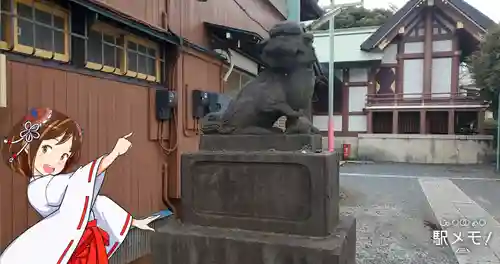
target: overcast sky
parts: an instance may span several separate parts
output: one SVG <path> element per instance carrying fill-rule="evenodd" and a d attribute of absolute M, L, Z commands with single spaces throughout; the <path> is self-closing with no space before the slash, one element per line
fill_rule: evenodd
<path fill-rule="evenodd" d="M 497 22 L 500 21 L 500 12 L 497 11 L 500 10 L 500 1 L 496 0 L 464 0 L 488 16 L 493 20 Z M 400 8 L 408 1 L 406 0 L 365 0 L 365 7 L 368 8 L 384 7 L 387 8 L 390 3 Z M 360 0 L 335 0 L 335 3 L 339 4 L 342 3 L 354 2 L 358 2 Z M 328 5 L 330 2 L 330 0 L 319 0 L 320 6 Z"/>

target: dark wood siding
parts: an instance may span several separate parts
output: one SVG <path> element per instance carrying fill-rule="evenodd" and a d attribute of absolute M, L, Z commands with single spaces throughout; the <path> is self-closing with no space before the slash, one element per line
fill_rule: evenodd
<path fill-rule="evenodd" d="M 187 152 L 198 150 L 199 134 L 199 125 L 192 117 L 192 106 L 191 101 L 192 99 L 191 92 L 196 89 L 214 92 L 222 92 L 222 62 L 193 51 L 185 50 L 177 62 L 177 78 L 175 88 L 178 93 L 178 115 L 176 119 L 177 133 L 177 150 L 172 156 L 173 159 L 169 167 L 168 196 L 172 198 L 180 198 L 180 173 L 179 169 L 180 159 L 180 154 Z"/>
<path fill-rule="evenodd" d="M 206 2 L 200 2 L 197 0 L 143 0 L 139 1 L 133 0 L 94 0 L 134 18 L 147 23 L 156 27 L 163 27 L 163 25 L 168 24 L 169 28 L 177 34 L 182 35 L 191 41 L 200 45 L 207 44 L 204 34 L 203 22 L 210 22 L 229 26 L 259 33 L 263 36 L 267 36 L 267 30 L 280 20 L 285 20 L 284 16 L 270 1 L 264 0 L 209 0 Z M 180 28 L 182 24 L 182 33 Z M 162 20 L 166 17 L 166 21 Z"/>
<path fill-rule="evenodd" d="M 170 88 L 178 92 L 178 108 L 176 112 L 176 122 L 165 126 L 175 126 L 176 135 L 163 135 L 169 138 L 168 144 L 177 148 L 167 156 L 163 154 L 157 140 L 159 125 L 154 116 L 154 89 L 84 74 L 21 62 L 8 61 L 8 107 L 0 110 L 0 136 L 7 133 L 11 126 L 25 114 L 30 107 L 44 106 L 51 107 L 66 113 L 80 123 L 84 131 L 84 140 L 82 164 L 111 150 L 118 138 L 131 131 L 135 133 L 131 138 L 133 146 L 130 152 L 119 160 L 109 171 L 103 191 L 136 217 L 144 216 L 165 208 L 163 200 L 167 198 L 180 198 L 180 154 L 198 149 L 198 124 L 191 116 L 191 90 L 196 89 L 218 92 L 222 92 L 222 62 L 203 54 L 186 48 L 175 63 L 176 74 Z M 169 2 L 167 21 L 171 30 L 195 43 L 207 47 L 207 41 L 203 25 L 205 21 L 256 32 L 265 37 L 269 28 L 284 18 L 267 0 L 209 0 L 205 4 L 194 0 L 92 0 L 101 2 L 119 11 L 157 27 L 161 27 L 163 16 Z M 39 220 L 38 216 L 29 206 L 26 194 L 28 180 L 12 173 L 4 164 L 0 164 L 0 250 L 7 246 L 10 241 Z"/>
<path fill-rule="evenodd" d="M 266 0 L 209 0 L 206 2 L 199 2 L 196 0 L 184 0 L 180 1 L 170 0 L 168 23 L 171 30 L 197 44 L 202 45 L 207 45 L 203 22 L 209 22 L 246 30 L 258 33 L 264 37 L 268 36 L 266 31 L 279 21 L 285 20 L 282 14 Z M 182 24 L 182 32 L 180 29 Z"/>
<path fill-rule="evenodd" d="M 129 153 L 119 159 L 106 176 L 103 192 L 137 217 L 148 215 L 164 208 L 162 200 L 162 172 L 161 167 L 165 159 L 158 149 L 157 142 L 148 140 L 149 95 L 152 90 L 145 87 L 97 78 L 81 74 L 16 62 L 8 62 L 8 108 L 0 108 L 0 134 L 6 134 L 13 124 L 22 118 L 30 107 L 47 106 L 66 113 L 71 117 L 78 121 L 84 131 L 84 142 L 81 163 L 85 163 L 111 150 L 118 138 L 133 130 L 134 134 L 131 138 L 133 145 Z M 38 216 L 28 204 L 26 193 L 27 179 L 12 173 L 2 162 L 0 169 L 0 248 L 4 248 L 13 238 L 38 221 Z"/>
<path fill-rule="evenodd" d="M 102 3 L 106 6 L 110 7 L 138 20 L 145 22 L 149 24 L 157 27 L 161 27 L 164 23 L 162 22 L 163 17 L 162 13 L 166 11 L 167 3 L 169 1 L 177 1 L 175 0 L 113 0 L 91 0 L 93 1 Z"/>

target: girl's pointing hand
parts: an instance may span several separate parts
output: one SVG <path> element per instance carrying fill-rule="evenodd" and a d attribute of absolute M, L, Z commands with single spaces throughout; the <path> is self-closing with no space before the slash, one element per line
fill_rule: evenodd
<path fill-rule="evenodd" d="M 132 143 L 127 139 L 133 134 L 132 132 L 118 139 L 116 144 L 112 152 L 113 153 L 117 155 L 115 156 L 119 156 L 124 154 L 129 150 L 132 145 Z"/>

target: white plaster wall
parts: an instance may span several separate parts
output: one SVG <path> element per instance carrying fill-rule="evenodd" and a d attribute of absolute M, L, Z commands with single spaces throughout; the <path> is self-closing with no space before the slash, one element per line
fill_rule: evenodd
<path fill-rule="evenodd" d="M 452 62 L 452 58 L 434 58 L 432 61 L 432 84 L 431 89 L 432 93 L 432 97 L 441 98 L 450 97 L 451 87 Z M 436 93 L 449 93 L 447 94 L 434 94 Z"/>
<path fill-rule="evenodd" d="M 405 43 L 404 48 L 404 53 L 408 54 L 417 53 L 423 53 L 424 51 L 424 43 L 422 42 L 408 42 L 410 43 Z"/>
<path fill-rule="evenodd" d="M 348 131 L 355 132 L 366 132 L 367 130 L 367 119 L 366 115 L 350 115 L 348 121 Z"/>
<path fill-rule="evenodd" d="M 423 59 L 413 59 L 411 60 L 404 60 L 403 95 L 404 98 L 417 98 L 421 97 L 421 94 L 412 95 L 412 93 L 423 93 Z"/>
<path fill-rule="evenodd" d="M 349 112 L 358 112 L 363 111 L 366 105 L 366 97 L 368 88 L 365 86 L 361 86 L 359 87 L 349 87 Z"/>
<path fill-rule="evenodd" d="M 424 36 L 425 35 L 425 31 L 424 28 L 419 28 L 418 31 L 418 36 Z"/>
<path fill-rule="evenodd" d="M 434 53 L 435 52 L 441 52 L 452 51 L 453 49 L 452 41 L 450 40 L 441 40 L 437 41 L 433 41 L 433 45 L 432 43 Z"/>
<path fill-rule="evenodd" d="M 368 80 L 368 69 L 366 68 L 351 68 L 349 71 L 349 82 L 367 82 Z"/>
<path fill-rule="evenodd" d="M 397 44 L 389 44 L 385 49 L 383 53 L 382 61 L 383 65 L 385 63 L 397 63 Z"/>
<path fill-rule="evenodd" d="M 313 118 L 313 125 L 321 131 L 328 131 L 328 116 L 326 115 L 314 115 Z M 334 123 L 334 131 L 342 131 L 342 116 L 340 115 L 334 115 L 333 119 Z"/>
<path fill-rule="evenodd" d="M 258 64 L 239 53 L 234 50 L 230 49 L 231 55 L 231 60 L 234 64 L 235 66 L 248 72 L 252 74 L 257 75 L 258 73 Z M 224 51 L 217 49 L 219 50 L 214 50 L 218 53 L 227 58 L 227 53 Z M 229 64 L 229 59 L 228 62 Z"/>

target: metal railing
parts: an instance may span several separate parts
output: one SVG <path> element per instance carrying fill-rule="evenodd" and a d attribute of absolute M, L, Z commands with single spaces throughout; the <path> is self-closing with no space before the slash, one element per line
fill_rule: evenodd
<path fill-rule="evenodd" d="M 481 105 L 485 103 L 477 92 L 463 92 L 451 93 L 410 93 L 388 94 L 370 94 L 366 95 L 366 107 L 375 106 L 415 106 L 438 105 Z"/>

